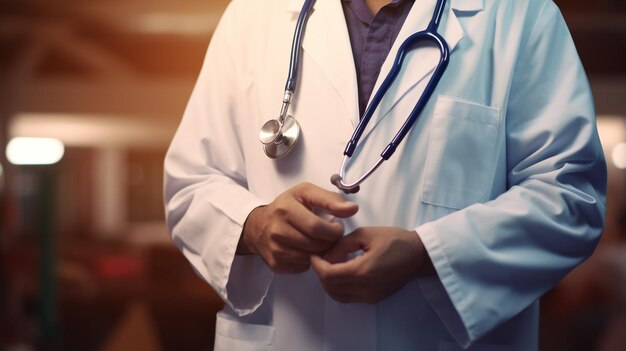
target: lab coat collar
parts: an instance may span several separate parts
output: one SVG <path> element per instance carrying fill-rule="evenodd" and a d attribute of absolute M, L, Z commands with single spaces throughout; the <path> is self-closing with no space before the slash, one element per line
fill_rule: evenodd
<path fill-rule="evenodd" d="M 356 73 L 349 36 L 343 12 L 341 1 L 337 0 L 318 0 L 314 5 L 305 29 L 303 43 L 303 54 L 310 58 L 319 68 L 343 100 L 345 107 L 345 111 L 338 111 L 338 114 L 350 119 L 355 127 L 354 121 L 358 121 L 358 94 Z M 292 0 L 288 10 L 294 14 L 294 24 L 297 19 L 296 13 L 299 13 L 303 4 L 303 0 Z"/>
<path fill-rule="evenodd" d="M 451 0 L 451 9 L 462 12 L 481 12 L 484 8 L 484 4 L 485 0 Z"/>
<path fill-rule="evenodd" d="M 317 65 L 345 102 L 345 116 L 350 119 L 353 127 L 359 123 L 358 92 L 356 73 L 349 36 L 340 0 L 318 0 L 314 5 L 306 27 L 302 46 L 304 51 Z M 439 59 L 438 50 L 429 48 L 420 49 L 417 65 L 406 59 L 402 75 L 406 79 L 401 79 L 389 89 L 388 96 L 383 99 L 364 134 L 369 133 L 388 112 L 392 109 L 405 93 L 425 78 L 429 78 Z M 390 70 L 398 48 L 407 37 L 426 28 L 434 11 L 436 0 L 425 0 L 414 4 L 383 66 L 374 90 L 376 91 Z M 456 45 L 464 37 L 464 32 L 453 10 L 468 13 L 481 11 L 484 6 L 484 0 L 448 0 L 439 30 L 446 40 L 452 53 Z M 287 8 L 288 13 L 292 13 L 294 24 L 305 0 L 291 0 Z"/>

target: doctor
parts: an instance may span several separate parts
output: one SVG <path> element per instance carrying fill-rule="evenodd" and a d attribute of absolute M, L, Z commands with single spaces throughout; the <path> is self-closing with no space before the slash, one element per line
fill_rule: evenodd
<path fill-rule="evenodd" d="M 450 63 L 419 118 L 393 156 L 374 172 L 355 194 L 343 195 L 328 181 L 340 165 L 344 148 L 373 93 L 381 86 L 404 39 L 426 28 L 434 13 L 436 1 L 317 0 L 310 13 L 302 45 L 299 80 L 290 111 L 301 127 L 301 137 L 290 153 L 282 159 L 268 159 L 259 142 L 259 127 L 278 114 L 290 57 L 291 41 L 303 0 L 234 0 L 228 7 L 212 39 L 198 82 L 165 160 L 165 194 L 167 219 L 174 241 L 196 270 L 226 302 L 217 317 L 215 350 L 536 350 L 538 346 L 538 298 L 593 252 L 604 223 L 606 169 L 596 129 L 594 111 L 586 77 L 563 19 L 552 0 L 448 0 L 438 30 L 450 48 Z M 374 113 L 349 164 L 348 174 L 361 175 L 372 165 L 419 100 L 439 59 L 439 51 L 428 44 L 409 51 L 399 74 Z"/>

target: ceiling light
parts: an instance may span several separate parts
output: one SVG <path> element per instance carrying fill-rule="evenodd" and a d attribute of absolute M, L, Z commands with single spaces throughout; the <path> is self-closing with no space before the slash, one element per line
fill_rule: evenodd
<path fill-rule="evenodd" d="M 50 138 L 15 137 L 9 142 L 6 149 L 6 154 L 7 158 L 12 164 L 19 165 L 48 165 L 57 163 L 64 156 L 64 146 L 61 140 Z"/>
<path fill-rule="evenodd" d="M 623 142 L 618 144 L 613 148 L 611 156 L 613 164 L 618 168 L 621 169 L 626 169 L 626 143 Z"/>

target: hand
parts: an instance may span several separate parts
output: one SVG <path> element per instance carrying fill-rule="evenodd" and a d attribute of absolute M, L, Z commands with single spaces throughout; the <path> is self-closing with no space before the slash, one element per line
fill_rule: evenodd
<path fill-rule="evenodd" d="M 319 216 L 313 212 L 319 210 L 333 216 L 344 218 L 354 215 L 358 210 L 358 206 L 354 203 L 346 201 L 341 195 L 323 189 L 311 184 L 302 183 L 280 195 L 269 205 L 256 208 L 250 214 L 244 225 L 242 236 L 238 249 L 239 254 L 259 254 L 275 273 L 297 273 L 305 271 L 310 267 L 310 254 L 323 254 L 335 244 L 344 234 L 344 228 L 342 224 L 334 221 L 326 216 Z"/>
<path fill-rule="evenodd" d="M 421 275 L 434 274 L 434 269 L 423 243 L 416 232 L 392 227 L 364 227 L 356 230 L 338 241 L 335 246 L 322 257 L 315 255 L 311 257 L 311 265 L 318 275 L 327 293 L 335 300 L 346 303 L 376 303 L 389 296 L 404 286 L 408 281 Z M 348 259 L 348 255 L 362 249 L 363 254 L 352 259 Z"/>

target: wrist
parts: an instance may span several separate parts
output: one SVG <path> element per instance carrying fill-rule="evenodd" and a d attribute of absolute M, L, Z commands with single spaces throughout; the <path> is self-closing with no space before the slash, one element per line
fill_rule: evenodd
<path fill-rule="evenodd" d="M 260 206 L 253 209 L 249 214 L 244 223 L 238 244 L 236 254 L 243 255 L 249 255 L 258 254 L 258 253 L 254 244 L 255 240 L 254 239 L 255 235 L 257 235 L 259 226 L 258 224 L 260 216 L 260 213 L 265 206 Z"/>

